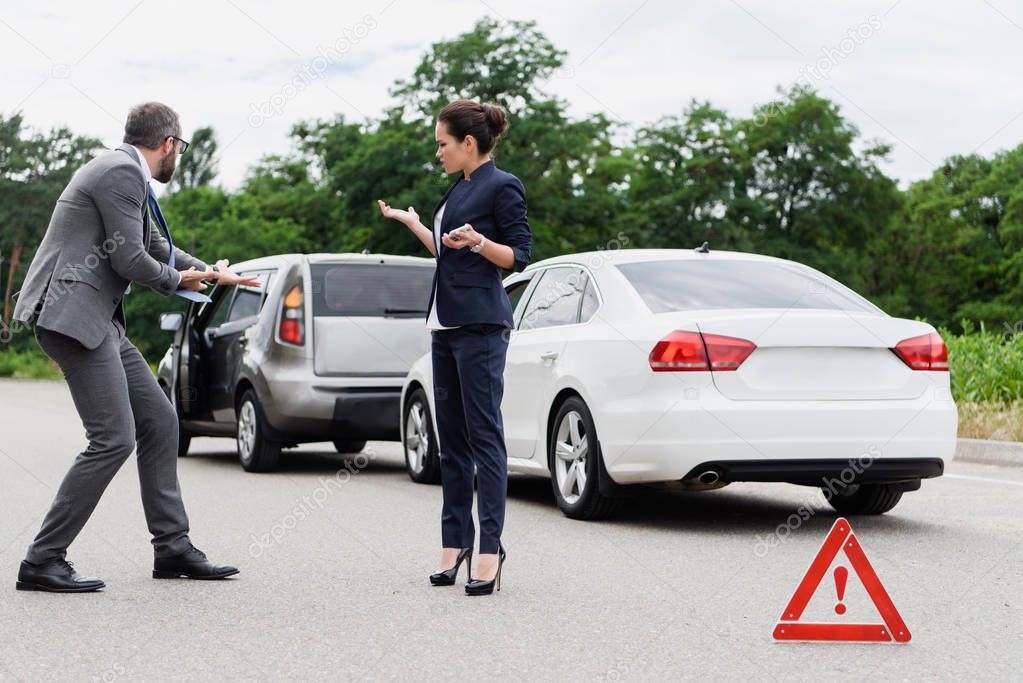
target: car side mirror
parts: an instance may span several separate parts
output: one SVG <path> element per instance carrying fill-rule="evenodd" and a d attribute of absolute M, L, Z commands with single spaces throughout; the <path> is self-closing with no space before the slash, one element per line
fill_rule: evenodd
<path fill-rule="evenodd" d="M 184 315 L 178 311 L 173 313 L 162 313 L 159 318 L 160 324 L 160 329 L 164 331 L 176 332 L 182 327 L 184 320 Z"/>

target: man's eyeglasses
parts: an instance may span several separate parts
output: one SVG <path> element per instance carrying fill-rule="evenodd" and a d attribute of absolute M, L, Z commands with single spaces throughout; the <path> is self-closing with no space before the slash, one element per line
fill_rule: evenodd
<path fill-rule="evenodd" d="M 180 143 L 180 148 L 179 153 L 184 154 L 188 148 L 190 144 L 189 142 L 181 138 L 174 136 L 169 136 L 170 138 L 175 140 Z"/>

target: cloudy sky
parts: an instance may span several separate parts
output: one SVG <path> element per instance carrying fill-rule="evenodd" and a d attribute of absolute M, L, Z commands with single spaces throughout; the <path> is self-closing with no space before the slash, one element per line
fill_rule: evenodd
<path fill-rule="evenodd" d="M 1023 8 L 1008 0 L 838 2 L 621 0 L 617 1 L 385 0 L 346 2 L 243 0 L 164 1 L 131 0 L 0 3 L 0 113 L 21 110 L 34 128 L 65 125 L 115 146 L 120 140 L 126 109 L 142 100 L 162 100 L 180 111 L 186 133 L 202 125 L 214 125 L 222 147 L 220 183 L 236 188 L 249 166 L 265 154 L 288 151 L 290 126 L 296 121 L 342 113 L 353 120 L 376 117 L 391 100 L 388 91 L 394 80 L 407 77 L 431 43 L 468 31 L 479 17 L 533 20 L 568 56 L 568 66 L 545 85 L 548 91 L 566 99 L 574 115 L 600 111 L 635 126 L 681 111 L 692 98 L 707 100 L 739 116 L 772 97 L 778 85 L 810 83 L 836 102 L 867 138 L 880 138 L 895 145 L 887 172 L 905 182 L 925 177 L 948 155 L 1012 148 L 1023 140 Z"/>

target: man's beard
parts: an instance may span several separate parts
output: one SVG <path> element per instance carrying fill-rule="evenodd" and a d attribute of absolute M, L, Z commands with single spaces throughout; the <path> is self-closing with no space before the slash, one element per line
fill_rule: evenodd
<path fill-rule="evenodd" d="M 161 158 L 159 163 L 158 172 L 155 176 L 156 180 L 164 184 L 168 183 L 171 179 L 176 168 L 176 159 L 177 155 L 172 152 Z"/>

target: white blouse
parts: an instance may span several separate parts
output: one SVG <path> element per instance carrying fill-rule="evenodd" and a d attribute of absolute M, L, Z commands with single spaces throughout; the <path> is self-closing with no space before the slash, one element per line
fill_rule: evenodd
<path fill-rule="evenodd" d="M 432 304 L 426 323 L 426 327 L 430 330 L 445 329 L 453 329 L 459 326 L 445 326 L 440 324 L 436 311 L 436 303 L 437 289 L 435 285 L 434 290 Z M 439 254 L 441 246 L 441 223 L 446 205 L 446 201 L 438 210 L 434 221 L 434 236 L 436 253 Z"/>

